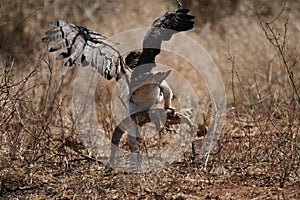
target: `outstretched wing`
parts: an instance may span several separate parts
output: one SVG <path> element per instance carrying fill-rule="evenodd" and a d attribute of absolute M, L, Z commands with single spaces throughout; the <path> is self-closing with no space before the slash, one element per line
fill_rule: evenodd
<path fill-rule="evenodd" d="M 171 39 L 172 35 L 178 32 L 185 31 L 192 29 L 194 25 L 194 16 L 188 14 L 189 9 L 180 8 L 172 12 L 167 12 L 163 17 L 159 19 L 154 22 L 151 29 L 147 33 L 144 39 L 143 44 L 143 51 L 138 63 L 140 65 L 150 63 L 155 63 L 155 58 L 160 52 L 161 45 L 162 41 L 167 41 Z"/>
<path fill-rule="evenodd" d="M 56 42 L 49 47 L 49 52 L 52 52 L 63 49 L 65 50 L 57 56 L 57 60 L 68 58 L 64 65 L 67 66 L 71 66 L 75 65 L 86 66 L 90 65 L 95 68 L 104 77 L 109 80 L 115 76 L 117 80 L 121 77 L 119 76 L 126 71 L 124 71 L 126 67 L 123 62 L 123 60 L 119 52 L 107 38 L 100 34 L 92 31 L 84 27 L 79 26 L 62 21 L 58 21 L 51 23 L 54 28 L 46 32 L 46 37 L 42 38 L 42 42 L 47 43 L 54 41 Z"/>

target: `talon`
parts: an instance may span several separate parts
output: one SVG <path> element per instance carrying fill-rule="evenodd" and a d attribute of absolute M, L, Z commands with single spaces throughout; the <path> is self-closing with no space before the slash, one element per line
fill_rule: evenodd
<path fill-rule="evenodd" d="M 168 111 L 166 112 L 173 114 L 174 116 L 176 109 L 173 107 L 169 107 L 165 109 Z"/>

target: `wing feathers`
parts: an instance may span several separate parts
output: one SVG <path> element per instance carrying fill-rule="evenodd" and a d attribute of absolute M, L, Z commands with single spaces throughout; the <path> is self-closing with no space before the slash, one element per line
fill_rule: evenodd
<path fill-rule="evenodd" d="M 59 42 L 50 46 L 48 50 L 49 52 L 53 52 L 67 47 L 69 46 L 69 41 L 66 39 L 64 39 Z"/>
<path fill-rule="evenodd" d="M 71 51 L 72 49 L 71 48 L 67 48 L 66 50 L 59 54 L 56 58 L 56 60 L 61 60 L 70 56 L 71 55 Z"/>
<path fill-rule="evenodd" d="M 155 58 L 160 52 L 161 45 L 162 41 L 166 41 L 171 39 L 172 35 L 178 32 L 185 31 L 192 29 L 194 25 L 194 16 L 187 14 L 189 13 L 189 9 L 180 8 L 175 11 L 171 12 L 167 12 L 163 17 L 157 20 L 153 23 L 152 27 L 148 32 L 145 37 L 143 43 L 143 51 L 138 63 L 140 65 L 150 63 L 155 63 Z"/>
<path fill-rule="evenodd" d="M 62 27 L 70 25 L 66 22 L 62 21 L 57 21 L 50 23 L 51 26 L 58 27 Z"/>
<path fill-rule="evenodd" d="M 53 51 L 64 50 L 55 58 L 58 60 L 68 58 L 64 65 L 67 66 L 72 66 L 76 64 L 82 66 L 86 66 L 90 65 L 96 69 L 103 76 L 108 79 L 115 77 L 118 79 L 121 78 L 120 72 L 122 74 L 126 73 L 128 69 L 124 63 L 120 54 L 117 49 L 114 48 L 112 43 L 107 40 L 107 38 L 98 33 L 92 31 L 84 27 L 79 26 L 62 21 L 57 21 L 50 24 L 53 28 L 45 33 L 47 35 L 41 41 L 45 43 L 56 42 L 48 47 L 49 52 L 55 52 Z M 189 13 L 189 9 L 180 8 L 172 12 L 168 12 L 161 18 L 155 21 L 145 37 L 143 43 L 143 52 L 136 63 L 139 65 L 152 63 L 148 68 L 144 70 L 145 72 L 151 70 L 151 68 L 155 66 L 155 58 L 160 52 L 161 45 L 162 41 L 169 40 L 175 33 L 192 29 L 194 25 L 194 16 L 187 14 Z"/>
<path fill-rule="evenodd" d="M 60 50 L 65 50 L 59 54 L 56 59 L 59 60 L 63 59 L 68 58 L 64 65 L 69 67 L 75 65 L 86 66 L 90 65 L 95 68 L 103 76 L 108 79 L 115 77 L 120 79 L 120 72 L 124 73 L 125 69 L 120 68 L 127 68 L 123 63 L 122 59 L 118 50 L 114 48 L 112 43 L 108 41 L 105 37 L 98 33 L 92 31 L 83 27 L 72 24 L 62 21 L 57 21 L 50 24 L 54 28 L 46 32 L 46 36 L 41 41 L 45 43 L 56 42 L 50 45 L 48 51 L 52 52 Z"/>

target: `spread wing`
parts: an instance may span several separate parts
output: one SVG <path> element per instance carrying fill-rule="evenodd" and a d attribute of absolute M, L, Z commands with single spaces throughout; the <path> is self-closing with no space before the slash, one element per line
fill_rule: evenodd
<path fill-rule="evenodd" d="M 194 16 L 188 14 L 189 9 L 180 8 L 171 12 L 167 12 L 163 17 L 156 20 L 153 24 L 151 28 L 147 33 L 143 41 L 143 50 L 141 54 L 135 55 L 132 53 L 127 56 L 126 61 L 128 64 L 132 64 L 131 68 L 135 68 L 132 72 L 131 79 L 134 79 L 145 73 L 151 72 L 155 66 L 155 58 L 160 52 L 162 42 L 170 40 L 173 34 L 183 31 L 191 30 L 194 26 Z M 133 65 L 130 60 L 131 57 L 138 58 L 137 62 L 135 61 Z M 142 66 L 137 68 L 136 66 Z"/>
<path fill-rule="evenodd" d="M 138 63 L 139 65 L 144 64 L 151 63 L 155 63 L 155 58 L 160 52 L 162 41 L 166 41 L 170 40 L 173 34 L 183 31 L 186 31 L 192 29 L 194 25 L 194 16 L 188 14 L 189 9 L 180 8 L 171 12 L 167 12 L 163 17 L 159 19 L 154 22 L 151 29 L 147 33 L 144 39 L 143 44 L 143 50 L 142 54 Z"/>
<path fill-rule="evenodd" d="M 92 31 L 84 27 L 79 26 L 62 21 L 57 21 L 50 24 L 54 28 L 46 32 L 46 36 L 42 40 L 43 43 L 55 42 L 49 46 L 49 52 L 52 52 L 63 49 L 64 51 L 57 56 L 57 60 L 68 58 L 64 65 L 67 66 L 71 66 L 75 65 L 86 66 L 90 65 L 95 68 L 104 77 L 109 80 L 114 77 L 118 80 L 122 74 L 126 72 L 126 67 L 120 54 L 118 50 L 114 47 L 113 43 L 109 41 L 106 37 L 98 33 Z"/>

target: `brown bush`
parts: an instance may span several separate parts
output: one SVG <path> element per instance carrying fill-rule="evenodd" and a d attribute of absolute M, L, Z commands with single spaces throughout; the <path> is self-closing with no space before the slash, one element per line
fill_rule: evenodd
<path fill-rule="evenodd" d="M 0 196 L 9 199 L 29 198 L 44 199 L 52 198 L 71 199 L 133 198 L 178 199 L 251 199 L 255 198 L 270 199 L 296 199 L 300 198 L 299 187 L 300 143 L 299 130 L 300 125 L 299 92 L 300 85 L 299 54 L 299 3 L 292 1 L 285 3 L 281 1 L 183 1 L 196 17 L 196 28 L 186 34 L 198 41 L 211 55 L 222 73 L 227 92 L 227 118 L 218 144 L 208 157 L 192 160 L 191 148 L 178 161 L 159 171 L 154 171 L 147 174 L 128 174 L 109 169 L 90 155 L 78 137 L 70 103 L 76 67 L 70 70 L 65 77 L 61 77 L 61 62 L 54 62 L 53 56 L 46 52 L 47 47 L 40 42 L 50 22 L 59 19 L 85 26 L 109 36 L 127 29 L 148 26 L 157 18 L 167 11 L 176 8 L 176 1 L 159 0 L 154 2 L 145 0 L 89 1 L 14 1 L 5 0 L 0 2 L 0 144 Z M 182 67 L 188 63 L 164 53 L 158 60 L 173 65 L 179 71 L 184 71 L 195 86 L 204 118 L 208 118 L 210 100 L 204 82 Z M 106 113 L 99 116 L 100 125 L 110 137 L 115 124 L 108 109 Z M 98 108 L 107 108 L 110 103 L 110 89 L 109 84 L 103 93 L 97 92 Z M 203 138 L 195 138 L 195 148 L 200 148 Z"/>

